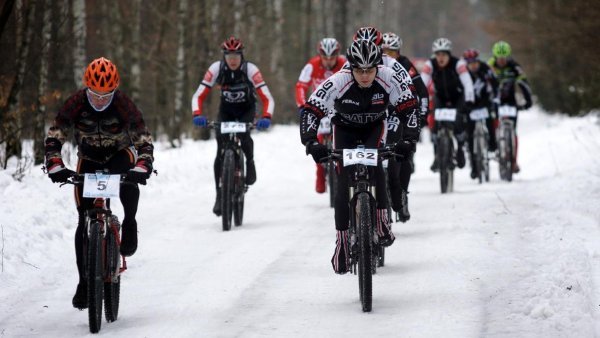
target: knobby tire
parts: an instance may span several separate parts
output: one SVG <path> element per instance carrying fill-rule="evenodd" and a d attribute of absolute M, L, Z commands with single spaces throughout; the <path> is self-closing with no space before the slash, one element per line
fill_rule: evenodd
<path fill-rule="evenodd" d="M 88 253 L 87 261 L 88 273 L 87 277 L 88 281 L 88 310 L 89 328 L 91 333 L 95 333 L 100 332 L 102 320 L 102 308 L 104 285 L 102 250 L 102 239 L 100 236 L 100 224 L 95 221 L 90 224 L 89 234 Z"/>
<path fill-rule="evenodd" d="M 222 198 L 221 202 L 222 218 L 222 225 L 223 231 L 228 231 L 231 229 L 231 225 L 233 210 L 233 201 L 235 160 L 233 151 L 229 149 L 225 151 L 222 167 L 221 184 Z"/>
<path fill-rule="evenodd" d="M 357 200 L 356 211 L 356 224 L 358 236 L 359 248 L 358 270 L 359 284 L 359 293 L 363 312 L 370 312 L 372 308 L 372 271 L 373 235 L 373 221 L 370 197 L 367 193 L 361 193 Z"/>

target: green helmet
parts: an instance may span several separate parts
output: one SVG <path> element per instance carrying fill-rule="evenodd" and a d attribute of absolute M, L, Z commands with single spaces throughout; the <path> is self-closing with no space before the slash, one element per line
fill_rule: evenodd
<path fill-rule="evenodd" d="M 510 56 L 511 54 L 511 48 L 509 44 L 507 42 L 503 41 L 499 41 L 494 44 L 492 48 L 492 52 L 495 57 L 502 58 L 506 58 Z"/>

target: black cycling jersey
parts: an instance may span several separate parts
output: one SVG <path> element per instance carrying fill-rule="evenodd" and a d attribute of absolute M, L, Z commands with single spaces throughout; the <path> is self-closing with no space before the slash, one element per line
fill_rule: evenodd
<path fill-rule="evenodd" d="M 488 65 L 483 62 L 479 62 L 479 67 L 476 73 L 470 72 L 471 77 L 473 81 L 473 85 L 475 94 L 475 101 L 474 108 L 490 107 L 494 98 L 496 97 L 498 90 L 498 81 L 492 69 Z"/>
<path fill-rule="evenodd" d="M 435 88 L 435 99 L 445 107 L 456 107 L 463 97 L 463 86 L 460 80 L 459 75 L 456 70 L 456 66 L 459 61 L 459 59 L 453 56 L 450 56 L 449 64 L 443 68 L 439 66 L 435 58 L 430 59 L 433 67 L 432 78 Z"/>
<path fill-rule="evenodd" d="M 417 95 L 420 101 L 421 113 L 424 114 L 427 112 L 429 103 L 429 94 L 427 89 L 418 71 L 408 57 L 401 55 L 396 59 L 407 71 L 415 87 Z"/>
<path fill-rule="evenodd" d="M 247 70 L 247 62 L 243 61 L 240 67 L 236 70 L 232 70 L 227 66 L 226 62 L 221 62 L 219 73 L 216 81 L 221 87 L 221 98 L 220 113 L 227 115 L 242 115 L 248 112 L 253 112 L 256 108 L 256 98 L 254 92 L 254 86 L 248 77 Z"/>
<path fill-rule="evenodd" d="M 524 72 L 518 63 L 511 58 L 507 59 L 507 63 L 504 67 L 500 67 L 497 62 L 496 58 L 492 57 L 488 62 L 494 71 L 499 81 L 499 94 L 500 104 L 506 104 L 516 106 L 515 85 L 519 85 L 520 88 L 526 101 L 526 107 L 530 107 L 532 105 L 531 90 L 530 88 Z"/>
<path fill-rule="evenodd" d="M 415 110 L 417 102 L 408 85 L 399 78 L 392 69 L 379 65 L 377 69 L 377 74 L 371 86 L 367 88 L 361 88 L 355 80 L 351 70 L 343 69 L 329 78 L 316 89 L 305 104 L 301 118 L 301 140 L 303 144 L 316 139 L 320 119 L 327 114 L 332 114 L 332 124 L 354 128 L 369 128 L 387 117 L 387 106 L 391 104 L 395 107 L 395 112 L 401 115 L 410 116 L 407 123 L 408 134 L 413 129 L 416 138 L 418 138 L 419 128 L 419 122 Z"/>

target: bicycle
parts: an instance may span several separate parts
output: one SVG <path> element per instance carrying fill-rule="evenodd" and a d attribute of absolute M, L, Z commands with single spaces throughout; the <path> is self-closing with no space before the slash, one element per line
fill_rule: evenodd
<path fill-rule="evenodd" d="M 350 235 L 350 264 L 352 273 L 359 276 L 359 294 L 363 312 L 370 312 L 372 308 L 372 275 L 375 274 L 383 247 L 379 243 L 379 238 L 376 231 L 376 211 L 375 188 L 370 181 L 369 166 L 377 166 L 381 160 L 395 156 L 391 146 L 374 149 L 368 149 L 360 145 L 355 149 L 330 150 L 330 155 L 324 160 L 331 161 L 337 161 L 346 166 L 354 166 L 350 174 L 351 182 L 349 187 L 350 221 L 349 231 Z"/>
<path fill-rule="evenodd" d="M 136 183 L 125 181 L 127 174 L 111 175 L 106 170 L 93 173 L 75 174 L 66 182 L 60 185 L 70 184 L 83 187 L 83 198 L 94 198 L 93 207 L 85 212 L 84 251 L 84 267 L 88 288 L 88 316 L 90 333 L 97 333 L 101 330 L 103 301 L 104 301 L 105 319 L 109 323 L 117 320 L 119 307 L 120 293 L 120 281 L 121 275 L 127 268 L 125 257 L 120 255 L 120 224 L 116 215 L 111 213 L 109 197 L 119 197 L 119 189 L 121 185 L 126 184 L 134 185 Z"/>
<path fill-rule="evenodd" d="M 497 132 L 498 156 L 500 178 L 505 181 L 510 182 L 512 181 L 513 165 L 515 158 L 514 150 L 515 148 L 515 124 L 512 119 L 517 117 L 517 107 L 508 105 L 502 105 L 498 107 L 498 116 L 500 120 L 500 124 Z"/>
<path fill-rule="evenodd" d="M 222 226 L 223 231 L 229 231 L 231 228 L 232 215 L 235 226 L 241 226 L 243 222 L 244 202 L 244 198 L 248 188 L 245 182 L 246 173 L 245 168 L 244 154 L 241 148 L 240 140 L 237 134 L 246 132 L 254 128 L 254 123 L 249 123 L 232 121 L 224 122 L 217 122 L 213 121 L 208 124 L 208 128 L 219 129 L 221 134 L 226 134 L 230 137 L 224 138 L 223 147 L 221 155 L 222 163 L 220 185 L 221 194 Z"/>
<path fill-rule="evenodd" d="M 440 180 L 441 194 L 453 192 L 454 174 L 455 165 L 454 160 L 455 153 L 454 146 L 454 135 L 453 128 L 457 115 L 457 108 L 436 108 L 434 114 L 437 130 L 437 150 L 435 155 L 439 164 Z"/>
<path fill-rule="evenodd" d="M 484 181 L 489 182 L 490 177 L 489 170 L 489 160 L 488 150 L 489 132 L 486 125 L 486 121 L 489 117 L 489 110 L 485 107 L 472 110 L 469 114 L 470 120 L 475 121 L 475 125 L 473 133 L 473 158 L 471 159 L 480 184 Z"/>

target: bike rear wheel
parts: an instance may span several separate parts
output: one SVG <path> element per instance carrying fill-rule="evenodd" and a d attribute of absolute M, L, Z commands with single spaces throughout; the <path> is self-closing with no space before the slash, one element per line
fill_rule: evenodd
<path fill-rule="evenodd" d="M 358 269 L 359 285 L 359 293 L 363 312 L 370 312 L 372 308 L 372 280 L 373 266 L 372 255 L 373 251 L 372 247 L 373 243 L 373 218 L 370 200 L 370 196 L 366 193 L 362 193 L 357 197 L 356 214 L 356 223 L 359 247 Z"/>
<path fill-rule="evenodd" d="M 238 159 L 238 163 L 235 176 L 235 192 L 233 210 L 233 214 L 234 222 L 235 226 L 241 226 L 243 222 L 244 203 L 245 189 L 245 177 L 244 156 L 240 151 L 240 155 Z"/>
<path fill-rule="evenodd" d="M 112 225 L 111 229 L 106 233 L 106 269 L 108 276 L 104 283 L 104 287 L 105 317 L 107 322 L 112 322 L 117 320 L 119 307 L 120 293 L 120 278 L 119 274 L 120 264 L 120 257 L 119 248 L 117 242 L 117 236 L 119 229 L 118 223 Z"/>
<path fill-rule="evenodd" d="M 234 186 L 234 180 L 235 160 L 233 151 L 229 149 L 225 151 L 223 158 L 221 180 L 221 187 L 222 197 L 221 201 L 222 219 L 222 225 L 223 231 L 228 231 L 231 229 L 231 225 L 233 210 Z"/>
<path fill-rule="evenodd" d="M 100 332 L 102 320 L 102 308 L 104 285 L 102 254 L 102 239 L 100 235 L 100 226 L 99 222 L 95 221 L 89 225 L 89 237 L 87 261 L 87 265 L 88 271 L 87 275 L 88 283 L 88 310 L 89 328 L 91 333 L 95 333 Z"/>

